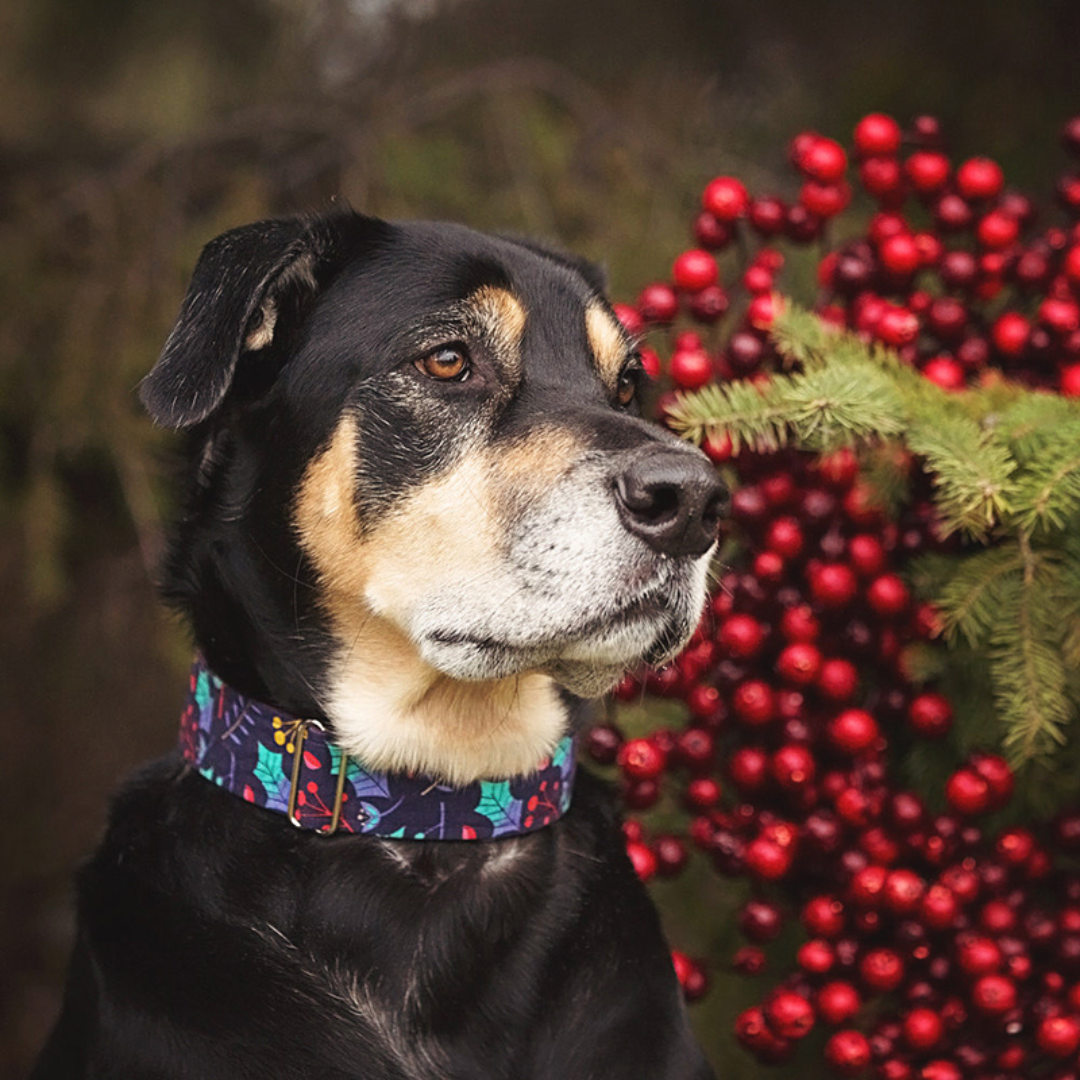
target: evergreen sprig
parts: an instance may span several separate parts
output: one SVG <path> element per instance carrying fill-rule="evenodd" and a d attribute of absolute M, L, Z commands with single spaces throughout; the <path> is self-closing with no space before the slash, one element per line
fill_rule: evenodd
<path fill-rule="evenodd" d="M 1015 763 L 1045 759 L 1066 741 L 1068 728 L 1080 709 L 1080 402 L 998 380 L 960 393 L 944 392 L 888 350 L 826 325 L 815 315 L 787 302 L 781 304 L 771 334 L 787 370 L 762 383 L 732 383 L 681 396 L 669 415 L 672 427 L 694 441 L 727 434 L 734 448 L 769 450 L 788 445 L 817 452 L 852 444 L 860 449 L 866 474 L 887 507 L 895 511 L 908 496 L 909 478 L 904 462 L 914 455 L 930 478 L 942 531 L 961 534 L 968 542 L 961 555 L 925 557 L 916 568 L 915 577 L 941 614 L 945 642 L 968 662 L 984 665 L 1004 747 Z M 920 669 L 931 673 L 935 663 L 923 656 Z"/>

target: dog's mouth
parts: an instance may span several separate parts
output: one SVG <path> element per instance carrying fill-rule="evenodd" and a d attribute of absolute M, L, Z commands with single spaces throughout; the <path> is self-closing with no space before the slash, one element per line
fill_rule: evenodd
<path fill-rule="evenodd" d="M 513 642 L 491 636 L 446 629 L 437 629 L 426 633 L 426 638 L 437 645 L 453 647 L 467 646 L 493 652 L 531 652 L 565 648 L 579 642 L 585 642 L 605 632 L 626 628 L 638 623 L 654 623 L 667 617 L 672 601 L 667 589 L 657 589 L 621 605 L 612 611 L 567 629 L 564 633 L 528 643 Z"/>

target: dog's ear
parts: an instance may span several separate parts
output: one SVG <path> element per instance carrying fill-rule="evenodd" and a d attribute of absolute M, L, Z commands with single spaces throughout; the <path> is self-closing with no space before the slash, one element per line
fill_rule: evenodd
<path fill-rule="evenodd" d="M 283 312 L 296 315 L 350 256 L 374 245 L 392 229 L 384 222 L 339 209 L 318 217 L 268 220 L 230 230 L 207 244 L 201 253 L 177 319 L 155 366 L 140 385 L 140 398 L 155 422 L 170 428 L 185 428 L 205 420 L 221 405 L 233 384 L 241 357 L 249 352 L 256 363 L 282 333 Z"/>

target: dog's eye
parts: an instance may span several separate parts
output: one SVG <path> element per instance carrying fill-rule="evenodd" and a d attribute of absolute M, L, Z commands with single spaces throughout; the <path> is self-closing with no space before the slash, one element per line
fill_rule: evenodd
<path fill-rule="evenodd" d="M 463 381 L 468 377 L 470 369 L 468 353 L 463 346 L 454 345 L 441 347 L 415 361 L 415 365 L 420 372 L 434 379 L 444 381 Z"/>
<path fill-rule="evenodd" d="M 635 397 L 643 369 L 640 360 L 635 356 L 623 369 L 619 377 L 616 394 L 619 405 L 625 407 L 630 405 Z"/>

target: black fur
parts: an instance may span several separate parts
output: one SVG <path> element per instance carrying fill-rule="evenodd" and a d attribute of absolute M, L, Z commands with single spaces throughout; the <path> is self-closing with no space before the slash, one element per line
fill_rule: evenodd
<path fill-rule="evenodd" d="M 692 1037 L 657 916 L 626 857 L 610 793 L 588 774 L 579 777 L 572 808 L 557 824 L 527 837 L 490 843 L 389 841 L 297 831 L 280 815 L 250 807 L 168 758 L 133 777 L 116 801 L 103 845 L 80 876 L 78 937 L 60 1020 L 33 1074 L 35 1079 L 467 1080 L 483 1078 L 704 1080 L 712 1074 Z M 313 688 L 323 680 L 330 635 L 313 574 L 286 514 L 302 475 L 351 402 L 362 402 L 358 488 L 362 525 L 372 525 L 401 495 L 437 475 L 458 450 L 454 435 L 481 409 L 496 415 L 495 436 L 511 446 L 541 418 L 557 415 L 592 444 L 611 451 L 645 445 L 656 437 L 649 426 L 619 410 L 589 360 L 580 316 L 600 282 L 560 254 L 446 225 L 390 225 L 343 211 L 313 219 L 263 223 L 233 231 L 207 245 L 160 362 L 143 385 L 143 400 L 157 422 L 189 431 L 188 492 L 165 571 L 165 594 L 188 616 L 210 665 L 237 688 L 303 717 L 321 715 Z M 424 386 L 420 405 L 401 360 L 465 331 L 444 313 L 482 285 L 513 286 L 532 313 L 523 347 L 526 371 L 516 384 L 488 364 L 470 385 Z M 268 345 L 244 347 L 268 301 L 278 319 Z M 566 696 L 570 724 L 582 724 L 582 706 Z M 416 424 L 426 408 L 442 425 Z"/>

